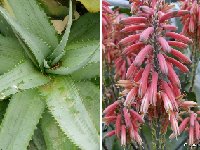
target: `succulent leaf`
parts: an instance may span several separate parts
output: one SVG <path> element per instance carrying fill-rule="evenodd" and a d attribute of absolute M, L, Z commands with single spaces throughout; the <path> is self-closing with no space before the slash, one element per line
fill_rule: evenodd
<path fill-rule="evenodd" d="M 37 90 L 33 89 L 18 93 L 12 97 L 9 104 L 4 118 L 0 128 L 0 140 L 1 138 L 0 145 L 0 149 L 5 150 L 13 150 L 15 149 L 26 150 L 29 143 L 36 127 L 37 123 L 38 123 L 42 113 L 43 113 L 45 107 L 45 103 L 41 99 L 38 94 Z"/>

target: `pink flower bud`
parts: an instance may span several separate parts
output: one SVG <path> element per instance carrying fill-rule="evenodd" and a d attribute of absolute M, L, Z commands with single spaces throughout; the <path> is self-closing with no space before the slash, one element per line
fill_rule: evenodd
<path fill-rule="evenodd" d="M 173 111 L 170 115 L 170 120 L 172 129 L 175 135 L 176 136 L 180 135 L 178 124 L 178 122 L 175 116 L 174 112 Z"/>
<path fill-rule="evenodd" d="M 104 117 L 103 120 L 104 122 L 105 120 L 106 124 L 110 124 L 110 123 L 115 121 L 116 120 L 116 116 L 107 116 L 109 117 Z"/>
<path fill-rule="evenodd" d="M 154 104 L 152 105 L 156 106 L 157 98 L 157 87 L 158 77 L 158 73 L 157 72 L 153 72 L 152 77 L 152 81 L 151 86 L 149 92 L 149 98 L 150 104 Z"/>
<path fill-rule="evenodd" d="M 195 131 L 196 139 L 199 140 L 200 138 L 200 134 L 199 129 L 200 131 L 200 126 L 197 120 L 195 120 Z"/>
<path fill-rule="evenodd" d="M 192 146 L 190 145 L 194 144 L 194 126 L 190 126 L 189 131 L 189 145 Z"/>
<path fill-rule="evenodd" d="M 178 17 L 191 13 L 189 11 L 185 10 L 177 10 L 179 11 L 175 11 L 169 12 L 165 14 L 161 17 L 160 16 L 159 22 L 160 20 L 160 23 L 164 22 L 164 21 L 174 17 Z"/>
<path fill-rule="evenodd" d="M 171 37 L 180 41 L 187 44 L 188 43 L 192 43 L 192 40 L 187 37 L 183 35 L 181 35 L 177 33 L 173 32 L 167 32 L 166 35 L 167 36 Z"/>
<path fill-rule="evenodd" d="M 134 61 L 135 66 L 141 66 L 146 56 L 152 51 L 153 47 L 150 45 L 145 46 L 140 52 L 139 52 Z"/>
<path fill-rule="evenodd" d="M 161 26 L 164 28 L 164 30 L 175 31 L 178 29 L 176 26 L 166 24 L 166 25 Z"/>
<path fill-rule="evenodd" d="M 143 12 L 148 14 L 153 15 L 154 12 L 152 8 L 150 8 L 147 6 L 140 6 L 140 10 Z"/>
<path fill-rule="evenodd" d="M 192 63 L 190 59 L 179 51 L 174 49 L 171 49 L 171 54 L 180 59 L 182 62 L 190 64 L 188 63 Z"/>
<path fill-rule="evenodd" d="M 153 33 L 154 29 L 153 27 L 149 27 L 143 31 L 140 36 L 140 41 L 145 42 L 148 40 L 149 36 Z"/>
<path fill-rule="evenodd" d="M 180 81 L 178 77 L 173 68 L 172 64 L 168 63 L 167 62 L 168 72 L 168 77 L 172 84 L 177 85 L 175 86 L 180 87 L 181 86 Z"/>
<path fill-rule="evenodd" d="M 163 50 L 169 53 L 171 52 L 171 48 L 165 38 L 161 37 L 160 38 L 159 36 L 158 41 L 161 46 Z"/>
<path fill-rule="evenodd" d="M 124 146 L 126 145 L 126 127 L 127 126 L 123 125 L 121 127 L 121 145 Z"/>
<path fill-rule="evenodd" d="M 135 74 L 134 81 L 137 82 L 141 79 L 144 69 L 142 69 L 144 68 L 140 69 L 136 75 Z"/>
<path fill-rule="evenodd" d="M 180 133 L 182 133 L 185 129 L 189 121 L 189 117 L 188 117 L 186 118 L 182 121 L 182 122 L 179 127 Z"/>
<path fill-rule="evenodd" d="M 126 74 L 126 78 L 129 79 L 132 77 L 133 77 L 133 76 L 137 70 L 137 68 L 134 64 L 133 62 L 130 67 L 128 69 Z"/>
<path fill-rule="evenodd" d="M 141 115 L 140 115 L 136 112 L 134 110 L 130 110 L 130 114 L 133 119 L 137 119 L 140 123 L 144 123 L 144 120 Z"/>
<path fill-rule="evenodd" d="M 194 33 L 195 31 L 194 32 L 195 28 L 195 24 L 194 19 L 193 17 L 190 18 L 189 27 L 189 32 L 190 32 Z"/>
<path fill-rule="evenodd" d="M 164 107 L 166 111 L 166 112 L 170 112 L 173 111 L 173 107 L 170 100 L 169 99 L 167 95 L 167 93 L 166 95 L 163 91 L 161 94 L 163 102 L 164 102 Z"/>
<path fill-rule="evenodd" d="M 127 108 L 123 108 L 124 117 L 126 125 L 126 127 L 130 128 L 129 127 L 131 126 L 131 122 L 130 115 L 128 112 L 128 109 Z"/>
<path fill-rule="evenodd" d="M 139 89 L 138 93 L 139 97 L 141 97 L 142 98 L 146 92 L 147 90 L 147 84 L 150 71 L 151 67 L 151 65 L 149 64 L 147 65 L 146 65 L 145 69 L 142 74 L 142 77 L 140 81 Z"/>
<path fill-rule="evenodd" d="M 157 55 L 160 67 L 162 73 L 166 75 L 168 75 L 168 69 L 166 61 L 164 57 L 160 52 L 158 55 Z"/>
<path fill-rule="evenodd" d="M 145 44 L 141 42 L 137 42 L 139 43 L 134 44 L 130 46 L 129 46 L 125 49 L 124 50 L 122 53 L 122 54 L 126 54 L 135 53 L 139 51 L 144 45 Z"/>
<path fill-rule="evenodd" d="M 124 45 L 128 44 L 126 43 L 134 42 L 138 41 L 140 37 L 140 34 L 133 34 L 135 35 L 131 35 L 125 38 L 120 41 L 119 40 L 119 44 Z"/>
<path fill-rule="evenodd" d="M 140 107 L 140 111 L 142 114 L 146 114 L 148 110 L 149 106 L 149 88 L 146 93 L 145 94 L 145 95 L 142 100 L 142 103 Z"/>
<path fill-rule="evenodd" d="M 181 70 L 182 72 L 187 73 L 189 70 L 186 66 L 181 63 L 173 58 L 169 57 L 167 57 L 167 61 L 173 64 Z"/>
<path fill-rule="evenodd" d="M 175 41 L 168 41 L 169 46 L 173 46 L 181 49 L 184 49 L 188 47 L 188 45 L 181 42 Z"/>
<path fill-rule="evenodd" d="M 119 104 L 118 100 L 117 102 L 116 100 L 115 102 L 107 107 L 103 112 L 103 114 L 105 114 L 109 112 L 114 111 Z"/>
<path fill-rule="evenodd" d="M 115 132 L 117 137 L 120 138 L 121 124 L 121 114 L 117 115 L 115 126 Z"/>
<path fill-rule="evenodd" d="M 128 17 L 123 19 L 119 22 L 126 25 L 127 25 L 139 23 L 146 23 L 147 19 L 144 17 Z"/>
<path fill-rule="evenodd" d="M 142 24 L 138 25 L 133 25 L 127 26 L 120 31 L 122 32 L 133 32 L 139 30 L 144 30 L 147 26 L 145 24 Z"/>
<path fill-rule="evenodd" d="M 115 135 L 115 130 L 114 130 L 107 132 L 104 138 L 106 137 L 110 137 L 114 135 Z"/>
<path fill-rule="evenodd" d="M 137 93 L 137 88 L 135 87 L 133 87 L 126 97 L 126 99 L 124 103 L 125 106 L 127 106 L 131 105 L 132 100 L 134 100 Z"/>
<path fill-rule="evenodd" d="M 196 114 L 195 113 L 191 113 L 190 116 L 190 126 L 194 127 L 194 123 L 196 118 Z"/>

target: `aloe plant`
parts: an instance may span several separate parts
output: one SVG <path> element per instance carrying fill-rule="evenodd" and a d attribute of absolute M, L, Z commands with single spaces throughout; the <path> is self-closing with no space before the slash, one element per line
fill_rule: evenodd
<path fill-rule="evenodd" d="M 68 22 L 65 30 L 62 36 L 58 35 L 53 27 L 50 23 L 49 18 L 36 0 L 4 0 L 5 8 L 0 7 L 0 100 L 0 149 L 3 150 L 45 150 L 90 149 L 94 150 L 99 149 L 99 86 L 93 82 L 99 77 L 99 13 L 94 14 L 88 13 L 82 16 L 77 20 L 73 22 L 72 0 L 68 0 Z"/>

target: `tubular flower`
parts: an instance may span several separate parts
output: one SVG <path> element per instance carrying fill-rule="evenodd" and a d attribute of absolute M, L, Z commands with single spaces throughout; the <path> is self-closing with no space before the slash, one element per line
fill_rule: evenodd
<path fill-rule="evenodd" d="M 189 137 L 188 142 L 191 147 L 194 144 L 198 144 L 200 141 L 200 120 L 198 120 L 198 113 L 196 112 L 197 113 L 193 112 L 190 112 L 189 116 L 183 119 L 180 124 L 179 126 L 179 130 L 181 134 L 184 130 L 185 131 L 188 133 Z M 170 137 L 171 139 L 175 137 L 174 133 L 170 135 Z"/>
<path fill-rule="evenodd" d="M 137 142 L 140 144 L 142 143 L 141 138 L 138 132 L 138 131 L 140 124 L 144 123 L 144 121 L 140 114 L 138 114 L 135 110 L 131 109 L 129 109 L 122 104 L 124 104 L 124 100 L 119 100 L 114 103 L 116 104 L 112 104 L 105 109 L 103 113 L 104 113 L 105 117 L 103 119 L 104 122 L 109 125 L 109 124 L 114 123 L 115 125 L 115 130 L 111 131 L 106 134 L 106 137 L 109 137 L 115 135 L 120 139 L 121 139 L 121 145 L 124 146 L 127 144 L 127 141 L 133 140 Z M 109 119 L 106 118 L 111 118 L 111 122 Z"/>
<path fill-rule="evenodd" d="M 182 2 L 182 6 L 181 9 L 187 10 L 191 13 L 185 16 L 182 16 L 181 19 L 183 26 L 183 28 L 182 33 L 186 35 L 192 37 L 190 38 L 195 38 L 196 36 L 200 36 L 200 6 L 197 2 L 197 0 L 185 0 Z"/>

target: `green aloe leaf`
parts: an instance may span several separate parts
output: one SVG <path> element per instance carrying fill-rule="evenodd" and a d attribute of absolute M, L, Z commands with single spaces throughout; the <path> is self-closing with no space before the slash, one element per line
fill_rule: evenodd
<path fill-rule="evenodd" d="M 25 59 L 25 56 L 23 52 L 23 49 L 19 43 L 18 40 L 12 37 L 5 37 L 1 35 L 0 36 L 0 74 L 4 73 L 11 69 L 17 64 Z"/>
<path fill-rule="evenodd" d="M 33 90 L 29 90 L 22 92 L 21 92 L 13 96 L 10 102 L 6 111 L 5 117 L 1 125 L 0 130 L 0 149 L 5 150 L 27 150 L 27 147 L 36 127 L 37 123 L 38 123 L 42 113 L 43 113 L 45 107 L 45 103 L 41 100 L 37 91 L 32 89 Z"/>
<path fill-rule="evenodd" d="M 51 114 L 47 112 L 43 114 L 43 118 L 41 120 L 41 126 L 44 136 L 47 147 L 47 150 L 68 150 L 66 149 L 73 150 L 77 150 L 77 148 L 67 137 L 61 130 L 54 119 L 51 115 Z"/>
<path fill-rule="evenodd" d="M 36 59 L 40 68 L 43 68 L 44 64 L 44 61 L 46 57 L 49 53 L 50 50 L 49 49 L 48 45 L 43 42 L 36 36 L 27 31 L 26 29 L 17 22 L 16 21 L 16 20 L 7 13 L 4 8 L 0 7 L 0 14 L 5 18 L 9 25 L 11 25 L 12 28 L 26 44 L 30 49 L 31 53 L 32 52 Z"/>
<path fill-rule="evenodd" d="M 6 4 L 10 6 L 11 10 L 16 18 L 20 23 L 23 27 L 28 28 L 28 31 L 41 39 L 42 41 L 47 42 L 48 45 L 53 49 L 57 46 L 58 42 L 58 40 L 56 36 L 56 32 L 52 25 L 50 23 L 47 16 L 42 9 L 38 4 L 37 0 L 3 0 L 7 3 Z"/>
<path fill-rule="evenodd" d="M 79 41 L 95 40 L 99 40 L 100 38 L 100 14 L 98 13 L 93 14 L 89 13 L 86 14 L 82 16 L 76 21 L 74 21 L 71 29 L 68 43 L 74 42 L 76 43 L 77 41 L 81 42 Z"/>
<path fill-rule="evenodd" d="M 82 149 L 86 150 L 90 149 L 94 150 L 99 149 L 99 137 L 96 129 L 90 117 L 88 112 L 85 107 L 79 94 L 76 87 L 71 79 L 72 78 L 67 77 L 65 78 L 58 78 L 50 85 L 48 85 L 41 89 L 41 92 L 45 99 L 47 104 L 48 108 L 57 122 L 61 129 L 72 141 L 74 143 L 79 147 Z"/>
<path fill-rule="evenodd" d="M 8 96 L 12 94 L 14 94 L 22 90 L 28 89 L 40 86 L 45 84 L 49 82 L 49 78 L 48 78 L 33 68 L 33 67 L 30 63 L 26 62 L 23 63 L 19 65 L 15 68 L 7 73 L 4 74 L 0 76 L 0 99 L 3 99 Z"/>
<path fill-rule="evenodd" d="M 65 53 L 65 49 L 68 39 L 72 23 L 72 0 L 69 0 L 69 13 L 68 17 L 69 15 L 67 26 L 64 34 L 59 44 L 53 52 L 49 57 L 49 59 L 51 59 L 52 60 L 51 65 L 53 65 L 57 63 L 62 57 Z"/>
<path fill-rule="evenodd" d="M 100 132 L 100 126 L 99 128 L 100 120 L 100 100 L 99 102 L 100 96 L 99 87 L 98 87 L 91 82 L 87 81 L 84 81 L 80 82 L 76 82 L 75 84 L 79 92 L 81 97 L 82 97 L 83 103 L 88 111 L 91 118 L 95 125 L 96 129 Z"/>
<path fill-rule="evenodd" d="M 52 73 L 56 74 L 65 75 L 72 73 L 77 70 L 85 66 L 93 57 L 98 50 L 99 53 L 99 41 L 96 40 L 96 41 L 81 42 L 82 46 L 82 47 L 77 43 L 78 44 L 74 44 L 68 47 L 69 49 L 66 50 L 66 54 L 61 60 L 61 67 L 55 69 L 53 68 L 47 70 L 48 73 Z"/>

